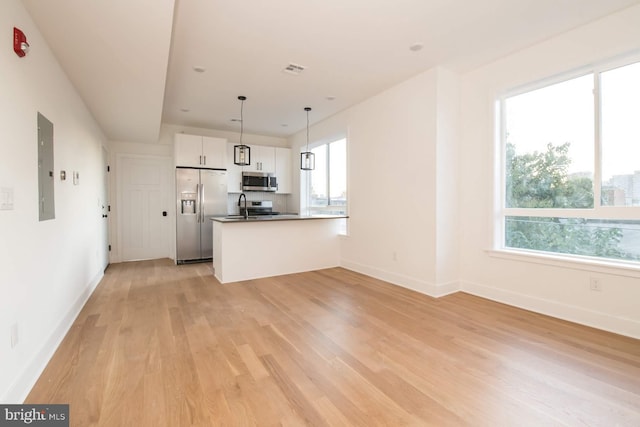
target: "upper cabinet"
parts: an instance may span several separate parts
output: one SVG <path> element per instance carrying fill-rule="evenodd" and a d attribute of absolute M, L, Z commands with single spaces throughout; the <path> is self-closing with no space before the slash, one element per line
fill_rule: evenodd
<path fill-rule="evenodd" d="M 251 148 L 251 164 L 244 170 L 251 171 L 256 171 L 268 173 L 275 173 L 275 148 L 266 146 L 253 145 Z"/>
<path fill-rule="evenodd" d="M 242 192 L 242 171 L 253 172 L 257 172 L 274 173 L 277 179 L 278 187 L 277 193 L 291 193 L 291 149 L 287 148 L 250 145 L 251 164 L 247 166 L 238 166 L 233 163 L 234 147 L 235 143 L 227 143 L 227 162 L 228 192 L 233 193 L 238 193 Z"/>
<path fill-rule="evenodd" d="M 183 134 L 176 134 L 174 139 L 175 145 L 175 166 L 218 168 L 223 169 L 227 167 L 227 146 L 226 139 L 202 136 Z"/>
<path fill-rule="evenodd" d="M 247 166 L 239 166 L 234 164 L 234 147 L 235 143 L 227 142 L 226 139 L 177 133 L 175 137 L 175 166 L 227 169 L 228 187 L 228 193 L 242 193 L 242 171 L 274 173 L 277 179 L 278 185 L 277 193 L 288 194 L 292 192 L 292 164 L 291 149 L 287 148 L 256 145 L 250 145 L 251 164 Z"/>
<path fill-rule="evenodd" d="M 250 147 L 250 165 L 242 167 L 234 164 L 234 149 L 235 143 L 227 143 L 227 168 L 230 176 L 232 170 L 240 176 L 242 171 L 253 172 L 275 173 L 276 170 L 275 147 L 252 145 Z"/>

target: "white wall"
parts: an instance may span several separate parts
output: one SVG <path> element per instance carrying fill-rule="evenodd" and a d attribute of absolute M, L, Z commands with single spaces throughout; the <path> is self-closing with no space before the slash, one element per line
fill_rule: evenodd
<path fill-rule="evenodd" d="M 433 69 L 423 73 L 311 127 L 310 134 L 312 141 L 328 139 L 332 136 L 348 134 L 348 190 L 349 236 L 342 240 L 342 266 L 432 295 L 439 295 L 457 289 L 456 157 L 456 120 L 458 95 L 456 76 L 443 69 Z M 306 142 L 306 132 L 300 132 L 291 139 L 297 171 L 300 147 Z"/>
<path fill-rule="evenodd" d="M 611 268 L 581 267 L 575 264 L 563 263 L 556 265 L 530 262 L 526 259 L 508 259 L 493 257 L 485 250 L 492 248 L 494 184 L 494 102 L 496 95 L 506 90 L 563 73 L 596 62 L 640 49 L 640 6 L 636 6 L 509 56 L 466 75 L 462 80 L 462 115 L 460 163 L 461 266 L 460 272 L 463 290 L 522 307 L 640 338 L 640 276 L 621 269 Z M 589 276 L 601 277 L 604 292 L 589 291 Z"/>
<path fill-rule="evenodd" d="M 4 47 L 0 51 L 0 162 L 0 187 L 11 188 L 14 194 L 14 209 L 0 212 L 0 402 L 21 403 L 91 292 L 102 276 L 106 241 L 104 237 L 106 222 L 102 220 L 101 206 L 104 202 L 104 181 L 102 156 L 103 134 L 70 83 L 19 0 L 0 1 L 0 34 L 4 34 Z M 42 222 L 38 220 L 37 112 L 44 114 L 54 126 L 55 219 Z M 10 41 L 14 26 L 24 30 L 32 49 L 25 58 L 19 58 L 12 50 Z M 74 170 L 80 172 L 80 184 L 74 187 L 70 177 L 64 182 L 58 178 L 61 170 L 66 170 L 69 177 Z M 10 330 L 12 324 L 18 324 L 19 342 L 13 350 L 10 345 Z"/>

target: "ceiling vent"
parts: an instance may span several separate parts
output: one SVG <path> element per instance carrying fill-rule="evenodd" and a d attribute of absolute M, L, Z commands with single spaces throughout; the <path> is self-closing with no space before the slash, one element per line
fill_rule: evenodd
<path fill-rule="evenodd" d="M 305 67 L 297 64 L 290 63 L 288 66 L 283 69 L 283 73 L 284 72 L 289 74 L 298 75 L 305 69 Z"/>

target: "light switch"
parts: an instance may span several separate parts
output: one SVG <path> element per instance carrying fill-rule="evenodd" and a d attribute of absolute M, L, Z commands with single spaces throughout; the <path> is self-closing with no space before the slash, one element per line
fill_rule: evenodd
<path fill-rule="evenodd" d="M 0 210 L 14 210 L 14 199 L 13 188 L 4 187 L 0 187 Z"/>

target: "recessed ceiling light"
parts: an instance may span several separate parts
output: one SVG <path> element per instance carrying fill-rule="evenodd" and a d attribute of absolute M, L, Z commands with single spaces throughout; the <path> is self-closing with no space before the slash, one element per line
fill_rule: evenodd
<path fill-rule="evenodd" d="M 281 124 L 281 127 L 288 127 L 288 124 Z"/>
<path fill-rule="evenodd" d="M 181 108 L 180 111 L 184 112 L 188 112 L 191 110 L 187 108 Z"/>
<path fill-rule="evenodd" d="M 422 50 L 424 46 L 422 43 L 415 43 L 411 45 L 410 44 L 409 50 L 416 52 Z"/>
<path fill-rule="evenodd" d="M 203 66 L 193 66 L 193 70 L 199 73 L 202 73 L 206 71 L 206 68 Z"/>
<path fill-rule="evenodd" d="M 326 100 L 331 101 L 335 100 L 337 98 L 334 96 L 328 96 L 327 95 Z"/>

